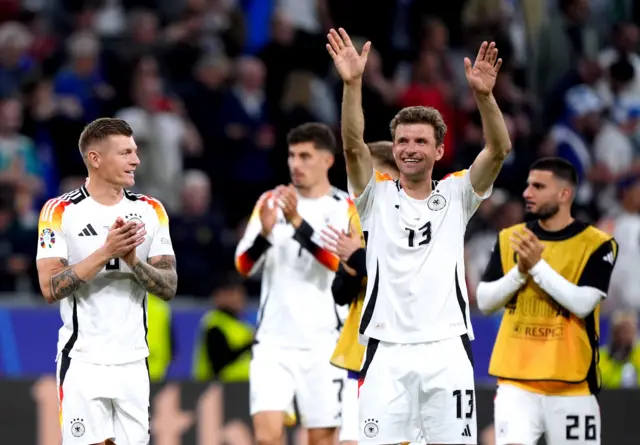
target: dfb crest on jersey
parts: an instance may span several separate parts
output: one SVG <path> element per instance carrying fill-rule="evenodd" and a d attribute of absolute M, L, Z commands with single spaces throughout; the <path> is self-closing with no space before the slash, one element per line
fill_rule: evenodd
<path fill-rule="evenodd" d="M 365 436 L 369 438 L 373 438 L 377 436 L 379 432 L 379 430 L 378 421 L 374 419 L 366 419 L 365 421 L 364 432 Z"/>
<path fill-rule="evenodd" d="M 131 221 L 141 224 L 143 223 L 141 215 L 136 213 L 130 213 L 125 216 L 125 222 L 129 222 Z"/>
<path fill-rule="evenodd" d="M 85 433 L 86 429 L 83 423 L 83 419 L 77 418 L 71 420 L 71 432 L 73 436 L 77 438 L 82 437 Z"/>
<path fill-rule="evenodd" d="M 40 240 L 40 246 L 43 248 L 52 248 L 55 243 L 55 232 L 52 230 L 48 228 L 44 228 L 41 232 L 39 242 Z"/>
<path fill-rule="evenodd" d="M 428 199 L 427 204 L 428 208 L 433 211 L 438 211 L 443 209 L 446 205 L 446 200 L 444 196 L 440 194 L 434 194 Z"/>

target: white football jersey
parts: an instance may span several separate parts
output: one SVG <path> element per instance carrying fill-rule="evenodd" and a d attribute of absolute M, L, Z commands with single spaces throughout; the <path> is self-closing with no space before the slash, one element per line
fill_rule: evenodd
<path fill-rule="evenodd" d="M 306 349 L 336 341 L 342 324 L 342 318 L 332 296 L 331 287 L 339 262 L 338 258 L 323 248 L 318 234 L 329 224 L 340 230 L 348 230 L 350 218 L 356 213 L 355 205 L 346 193 L 334 188 L 328 195 L 315 199 L 298 196 L 298 211 L 306 223 L 306 241 L 300 242 L 301 227 L 296 231 L 285 220 L 282 213 L 278 208 L 278 220 L 266 242 L 259 234 L 262 228 L 259 215 L 259 208 L 266 194 L 262 196 L 252 214 L 245 233 L 236 250 L 236 266 L 241 275 L 251 275 L 262 269 L 262 282 L 259 315 L 256 339 L 260 344 L 267 343 L 278 346 Z"/>
<path fill-rule="evenodd" d="M 60 302 L 60 311 L 63 325 L 59 331 L 58 346 L 58 358 L 63 353 L 80 360 L 98 364 L 120 364 L 132 362 L 147 357 L 149 353 L 146 340 L 147 324 L 146 291 L 136 280 L 127 265 L 118 259 L 114 259 L 101 271 L 73 294 Z M 119 216 L 126 221 L 137 220 L 144 222 L 147 233 L 144 243 L 137 247 L 137 256 L 142 261 L 147 261 L 149 257 L 174 254 L 169 233 L 168 217 L 161 203 L 149 197 L 125 191 L 124 196 L 118 204 L 111 206 L 104 206 L 93 200 L 84 186 L 78 189 L 46 202 L 40 213 L 37 259 L 52 258 L 66 259 L 71 266 L 83 260 L 103 245 L 110 228 Z"/>
<path fill-rule="evenodd" d="M 482 197 L 476 194 L 471 186 L 468 169 L 448 175 L 442 181 L 434 181 L 432 195 L 426 200 L 417 200 L 406 195 L 399 181 L 375 171 L 364 191 L 355 201 L 363 226 L 368 230 L 367 255 L 367 289 L 360 329 L 364 341 L 369 337 L 392 343 L 416 343 L 442 340 L 467 333 L 473 340 L 473 331 L 470 323 L 464 264 L 464 239 L 467 223 L 483 199 L 490 197 L 491 189 Z"/>

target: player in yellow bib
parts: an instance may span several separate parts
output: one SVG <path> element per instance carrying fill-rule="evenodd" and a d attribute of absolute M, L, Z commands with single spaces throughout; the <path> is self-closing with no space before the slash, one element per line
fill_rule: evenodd
<path fill-rule="evenodd" d="M 571 208 L 578 180 L 573 166 L 560 158 L 543 158 L 531 166 L 524 196 L 527 212 L 535 219 L 525 224 L 518 224 L 501 231 L 477 293 L 478 307 L 487 314 L 505 308 L 490 362 L 489 373 L 499 379 L 495 405 L 496 445 L 534 445 L 543 433 L 549 445 L 600 445 L 600 410 L 595 396 L 601 387 L 598 359 L 600 303 L 606 296 L 618 249 L 615 239 L 593 226 L 572 219 Z"/>

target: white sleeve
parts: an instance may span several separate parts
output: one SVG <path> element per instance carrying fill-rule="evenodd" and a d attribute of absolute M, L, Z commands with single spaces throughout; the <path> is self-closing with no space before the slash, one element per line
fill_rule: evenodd
<path fill-rule="evenodd" d="M 65 207 L 71 203 L 55 198 L 46 202 L 41 211 L 38 226 L 38 242 L 36 260 L 50 258 L 59 258 L 68 259 L 68 250 L 67 241 L 63 231 L 63 227 L 62 220 Z"/>
<path fill-rule="evenodd" d="M 353 198 L 362 224 L 365 224 L 374 206 L 377 184 L 382 181 L 386 180 L 386 176 L 373 169 L 373 173 L 362 194 L 356 196 L 350 182 L 348 182 L 348 192 Z"/>
<path fill-rule="evenodd" d="M 471 168 L 467 170 L 463 170 L 461 179 L 462 189 L 462 198 L 466 220 L 469 221 L 482 202 L 491 196 L 493 188 L 493 185 L 482 195 L 477 194 L 472 185 L 470 179 L 470 174 Z"/>
<path fill-rule="evenodd" d="M 580 318 L 583 318 L 590 314 L 606 295 L 605 291 L 589 286 L 579 286 L 570 282 L 553 269 L 543 258 L 535 266 L 531 268 L 530 273 L 535 283 L 547 294 L 563 307 Z"/>
<path fill-rule="evenodd" d="M 148 256 L 150 258 L 156 256 L 167 255 L 174 256 L 175 254 L 172 245 L 169 228 L 169 219 L 166 211 L 163 205 L 158 200 L 152 199 L 150 203 L 155 211 L 157 218 L 157 227 L 153 235 Z"/>
<path fill-rule="evenodd" d="M 526 276 L 519 272 L 518 268 L 515 265 L 510 271 L 499 279 L 495 281 L 488 282 L 482 281 L 478 286 L 476 294 L 476 298 L 478 307 L 483 313 L 488 314 L 494 312 L 507 304 L 512 297 L 526 282 Z"/>
<path fill-rule="evenodd" d="M 263 200 L 268 198 L 268 194 L 264 193 L 259 199 L 247 224 L 244 235 L 237 245 L 235 253 L 235 265 L 238 272 L 243 276 L 250 276 L 256 273 L 262 266 L 264 262 L 266 253 L 271 246 L 270 241 L 261 235 L 262 227 L 259 213 Z M 270 205 L 275 205 L 271 202 Z"/>

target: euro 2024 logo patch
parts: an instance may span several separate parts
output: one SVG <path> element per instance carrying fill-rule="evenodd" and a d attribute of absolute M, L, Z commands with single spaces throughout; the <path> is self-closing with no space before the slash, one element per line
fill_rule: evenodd
<path fill-rule="evenodd" d="M 39 239 L 40 243 L 41 248 L 52 248 L 55 243 L 55 232 L 48 228 L 44 228 L 41 232 Z"/>

